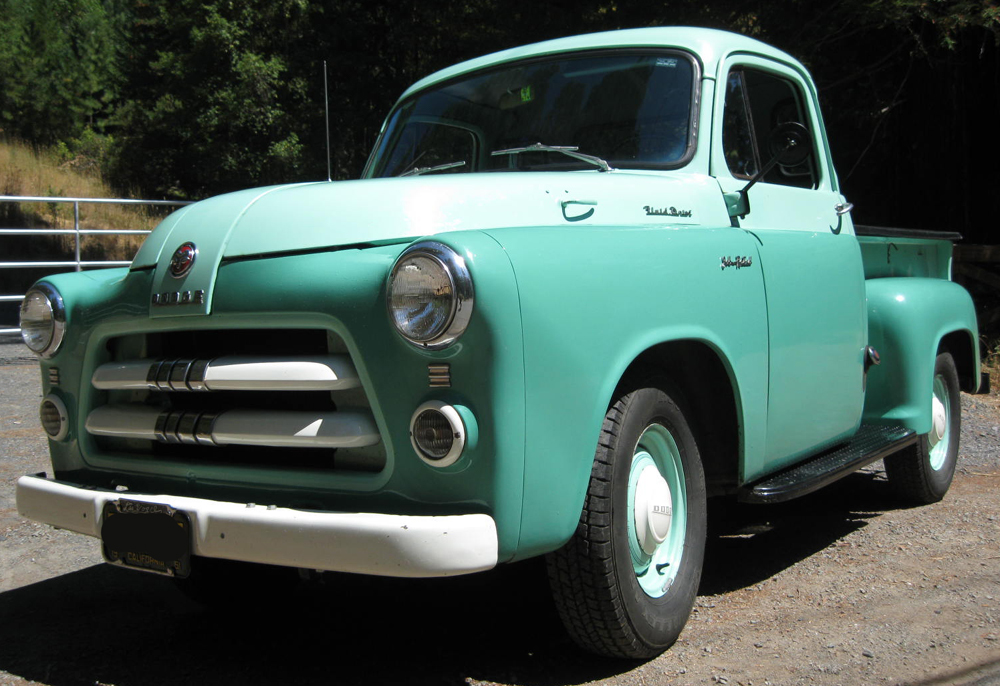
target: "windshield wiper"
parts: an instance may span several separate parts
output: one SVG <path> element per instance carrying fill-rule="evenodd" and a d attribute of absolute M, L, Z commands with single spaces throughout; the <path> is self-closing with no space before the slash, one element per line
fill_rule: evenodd
<path fill-rule="evenodd" d="M 415 167 L 398 175 L 400 177 L 411 176 L 440 171 L 464 166 L 466 165 L 466 161 L 459 161 L 428 167 Z"/>
<path fill-rule="evenodd" d="M 559 153 L 578 160 L 592 164 L 599 167 L 602 172 L 614 171 L 608 162 L 599 157 L 578 152 L 578 146 L 555 146 L 547 145 L 539 142 L 527 146 L 494 151 L 490 154 L 493 156 L 512 155 L 528 152 L 552 152 Z"/>

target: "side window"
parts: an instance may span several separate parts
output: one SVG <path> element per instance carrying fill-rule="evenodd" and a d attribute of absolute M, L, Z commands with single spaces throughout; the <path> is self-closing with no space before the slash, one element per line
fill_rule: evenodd
<path fill-rule="evenodd" d="M 735 177 L 750 179 L 758 170 L 757 160 L 758 156 L 755 149 L 753 133 L 750 121 L 746 98 L 743 74 L 741 71 L 732 71 L 728 78 L 724 113 L 723 134 L 723 145 L 728 167 Z"/>
<path fill-rule="evenodd" d="M 771 157 L 768 143 L 771 132 L 777 125 L 791 121 L 802 123 L 812 132 L 812 127 L 803 104 L 803 99 L 797 87 L 790 81 L 766 72 L 742 68 L 730 72 L 727 82 L 723 129 L 723 145 L 730 172 L 738 178 L 751 178 Z M 777 165 L 765 175 L 763 182 L 812 189 L 817 183 L 813 156 L 795 167 Z"/>

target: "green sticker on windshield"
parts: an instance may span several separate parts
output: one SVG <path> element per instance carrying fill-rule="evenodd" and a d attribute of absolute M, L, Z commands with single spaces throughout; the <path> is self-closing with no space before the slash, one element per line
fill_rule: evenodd
<path fill-rule="evenodd" d="M 530 103 L 534 98 L 533 91 L 531 86 L 525 86 L 520 89 L 520 97 L 522 103 Z"/>

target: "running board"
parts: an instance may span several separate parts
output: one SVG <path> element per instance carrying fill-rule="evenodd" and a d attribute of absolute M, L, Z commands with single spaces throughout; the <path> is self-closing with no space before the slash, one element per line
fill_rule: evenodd
<path fill-rule="evenodd" d="M 919 437 L 913 430 L 899 425 L 862 425 L 856 434 L 846 443 L 743 487 L 739 493 L 739 500 L 748 503 L 775 503 L 787 501 L 812 492 L 848 475 L 917 441 Z"/>

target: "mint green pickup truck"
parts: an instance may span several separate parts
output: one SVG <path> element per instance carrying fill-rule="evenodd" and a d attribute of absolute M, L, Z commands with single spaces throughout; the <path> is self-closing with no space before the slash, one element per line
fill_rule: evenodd
<path fill-rule="evenodd" d="M 976 318 L 969 294 L 950 280 L 953 235 L 856 228 L 834 171 L 814 85 L 804 67 L 789 55 L 746 37 L 704 29 L 654 28 L 566 38 L 485 56 L 430 75 L 405 92 L 388 116 L 361 180 L 297 184 L 248 190 L 201 201 L 171 214 L 147 239 L 129 268 L 53 276 L 32 287 L 21 308 L 24 340 L 42 359 L 42 423 L 49 437 L 54 474 L 20 478 L 16 501 L 24 517 L 99 538 L 109 563 L 195 580 L 214 558 L 315 570 L 416 577 L 473 573 L 532 557 L 546 555 L 554 599 L 570 635 L 589 651 L 632 658 L 654 656 L 675 641 L 692 609 L 703 562 L 707 508 L 727 498 L 766 504 L 803 496 L 880 458 L 901 497 L 926 504 L 943 498 L 953 477 L 959 442 L 960 390 L 976 392 L 981 382 Z"/>

